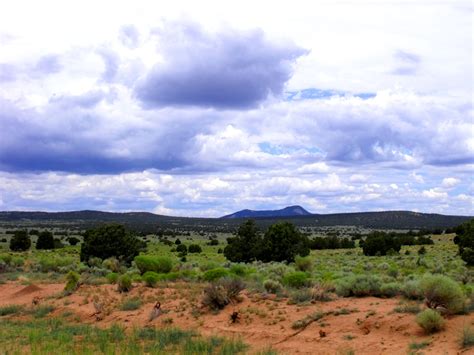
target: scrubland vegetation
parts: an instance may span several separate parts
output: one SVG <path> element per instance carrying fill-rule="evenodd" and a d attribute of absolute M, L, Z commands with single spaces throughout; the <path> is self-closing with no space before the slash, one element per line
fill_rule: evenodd
<path fill-rule="evenodd" d="M 4 233 L 0 247 L 0 283 L 18 282 L 23 284 L 64 283 L 61 297 L 73 294 L 84 285 L 113 285 L 114 291 L 126 296 L 137 287 L 156 289 L 180 283 L 200 286 L 192 313 L 197 317 L 204 312 L 215 314 L 242 301 L 243 293 L 248 296 L 271 297 L 277 301 L 304 307 L 348 297 L 375 297 L 385 299 L 397 298 L 401 303 L 392 312 L 414 315 L 413 322 L 417 324 L 422 334 L 442 332 L 449 318 L 469 315 L 474 309 L 474 271 L 472 267 L 474 219 L 449 233 L 439 234 L 371 231 L 350 235 L 324 235 L 301 231 L 288 222 L 276 223 L 263 232 L 251 221 L 243 222 L 235 234 L 219 234 L 191 233 L 174 237 L 162 235 L 136 236 L 121 225 L 105 225 L 70 235 L 55 236 L 51 231 L 18 229 Z M 182 330 L 168 326 L 164 328 L 136 328 L 126 331 L 118 324 L 102 331 L 67 318 L 49 316 L 53 309 L 37 308 L 33 311 L 13 302 L 0 308 L 0 334 L 6 351 L 18 350 L 16 344 L 31 352 L 44 353 L 57 349 L 66 352 L 112 353 L 118 350 L 126 353 L 157 352 L 208 353 L 237 353 L 249 350 L 241 341 L 202 337 L 194 331 Z M 301 331 L 314 321 L 323 324 L 326 316 L 344 315 L 355 311 L 350 308 L 309 314 L 294 323 L 292 329 Z M 135 296 L 124 299 L 116 310 L 129 311 L 140 309 L 147 300 Z M 471 323 L 459 330 L 459 348 L 468 348 L 474 344 Z M 236 314 L 231 322 L 238 322 L 240 314 Z M 17 315 L 29 316 L 18 321 Z M 375 306 L 372 315 L 378 311 Z"/>

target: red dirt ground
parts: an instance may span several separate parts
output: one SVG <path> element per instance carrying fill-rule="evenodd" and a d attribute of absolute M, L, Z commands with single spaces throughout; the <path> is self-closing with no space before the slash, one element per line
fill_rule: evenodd
<path fill-rule="evenodd" d="M 265 297 L 243 293 L 242 302 L 230 305 L 216 314 L 201 307 L 200 302 L 202 285 L 181 283 L 171 284 L 166 288 L 151 289 L 140 285 L 135 286 L 129 294 L 122 294 L 116 291 L 116 286 L 110 285 L 93 286 L 85 284 L 70 296 L 61 296 L 65 284 L 46 284 L 26 286 L 12 282 L 0 285 L 0 306 L 19 304 L 35 307 L 32 303 L 34 298 L 40 304 L 50 304 L 57 307 L 51 316 L 59 316 L 67 311 L 71 321 L 94 324 L 100 327 L 107 327 L 116 322 L 126 327 L 141 326 L 165 327 L 171 324 L 184 329 L 194 329 L 204 335 L 214 335 L 230 337 L 238 337 L 251 346 L 251 351 L 258 351 L 272 348 L 283 354 L 344 354 L 351 350 L 358 354 L 406 354 L 410 352 L 408 344 L 429 341 L 430 345 L 421 350 L 425 354 L 474 354 L 474 349 L 462 350 L 459 345 L 460 334 L 464 326 L 474 324 L 474 314 L 451 317 L 447 319 L 445 330 L 430 336 L 424 334 L 417 324 L 413 314 L 397 313 L 392 310 L 400 304 L 400 299 L 360 298 L 338 298 L 329 302 L 319 302 L 305 306 L 288 304 L 286 299 L 277 300 L 273 297 Z M 312 323 L 298 334 L 291 326 L 296 321 L 317 311 L 325 312 L 343 310 L 341 315 L 332 314 L 326 315 L 319 321 Z M 133 311 L 121 311 L 119 307 L 123 299 L 138 297 L 143 301 L 141 307 Z M 161 302 L 164 314 L 150 322 L 148 317 L 156 301 Z M 234 311 L 240 312 L 240 320 L 236 323 L 230 323 L 230 314 Z M 97 311 L 94 302 L 104 307 L 99 321 L 93 314 Z"/>

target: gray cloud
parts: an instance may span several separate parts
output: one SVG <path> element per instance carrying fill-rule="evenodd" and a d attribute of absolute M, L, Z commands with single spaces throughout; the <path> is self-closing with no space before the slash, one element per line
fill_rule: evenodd
<path fill-rule="evenodd" d="M 421 57 L 411 52 L 399 50 L 394 53 L 393 57 L 395 61 L 395 67 L 392 71 L 392 74 L 399 75 L 415 75 L 418 71 L 421 64 Z"/>
<path fill-rule="evenodd" d="M 98 90 L 90 91 L 85 93 L 81 95 L 64 95 L 54 96 L 50 99 L 49 103 L 60 105 L 66 109 L 73 107 L 92 108 L 108 95 L 104 91 Z"/>
<path fill-rule="evenodd" d="M 39 79 L 47 75 L 59 73 L 63 68 L 59 55 L 50 54 L 40 57 L 36 62 L 20 65 L 22 64 L 0 63 L 0 82 L 11 82 L 16 81 L 25 75 L 34 79 Z"/>
<path fill-rule="evenodd" d="M 197 114 L 167 112 L 166 117 L 153 115 L 149 118 L 134 117 L 130 122 L 130 116 L 109 117 L 96 111 L 94 106 L 107 95 L 100 91 L 77 96 L 61 96 L 52 98 L 46 108 L 40 111 L 18 108 L 11 102 L 4 100 L 0 102 L 0 120 L 2 127 L 0 134 L 0 170 L 14 172 L 64 171 L 85 174 L 94 173 L 103 174 L 150 169 L 168 170 L 193 166 L 192 155 L 188 153 L 194 137 L 201 132 L 207 132 L 207 127 L 215 118 L 212 114 L 202 118 Z"/>
<path fill-rule="evenodd" d="M 104 63 L 104 70 L 102 74 L 102 80 L 106 82 L 112 82 L 115 78 L 117 74 L 120 63 L 120 58 L 118 54 L 111 49 L 104 46 L 97 50 L 97 53 L 101 56 Z"/>
<path fill-rule="evenodd" d="M 122 44 L 127 47 L 133 49 L 131 48 L 136 48 L 139 42 L 140 36 L 138 29 L 133 25 L 125 25 L 120 28 L 119 34 L 119 38 Z"/>
<path fill-rule="evenodd" d="M 60 58 L 58 55 L 54 55 L 50 54 L 52 55 L 46 55 L 42 57 L 38 60 L 33 68 L 33 72 L 40 75 L 54 74 L 60 72 L 62 69 L 62 65 L 60 62 Z"/>
<path fill-rule="evenodd" d="M 270 93 L 277 96 L 282 94 L 285 83 L 292 77 L 292 66 L 296 59 L 309 52 L 291 43 L 278 43 L 270 41 L 261 30 L 242 32 L 228 30 L 213 34 L 205 32 L 198 26 L 193 24 L 170 25 L 158 31 L 160 53 L 165 61 L 158 63 L 136 84 L 135 93 L 139 100 L 148 108 L 167 106 L 198 106 L 220 108 L 246 108 L 255 106 L 266 99 Z"/>
<path fill-rule="evenodd" d="M 17 79 L 18 73 L 18 69 L 14 65 L 7 63 L 0 63 L 0 82 L 9 82 L 14 81 Z"/>

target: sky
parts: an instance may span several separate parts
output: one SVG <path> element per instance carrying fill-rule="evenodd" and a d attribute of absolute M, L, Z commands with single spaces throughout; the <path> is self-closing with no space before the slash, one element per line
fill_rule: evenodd
<path fill-rule="evenodd" d="M 218 217 L 242 209 L 276 209 L 298 204 L 314 213 L 402 210 L 449 214 L 474 215 L 473 202 L 474 131 L 473 120 L 473 6 L 471 1 L 258 1 L 20 1 L 1 2 L 0 8 L 0 210 L 68 211 L 89 209 L 108 211 L 145 211 L 174 216 Z"/>

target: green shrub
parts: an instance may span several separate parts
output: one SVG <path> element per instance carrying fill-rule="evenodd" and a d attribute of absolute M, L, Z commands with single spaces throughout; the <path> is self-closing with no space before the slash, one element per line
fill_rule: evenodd
<path fill-rule="evenodd" d="M 188 249 L 189 253 L 200 253 L 202 252 L 202 248 L 199 245 L 195 244 L 191 244 Z"/>
<path fill-rule="evenodd" d="M 65 292 L 70 293 L 71 293 L 76 290 L 79 286 L 79 282 L 80 276 L 77 272 L 71 271 L 70 270 L 66 277 L 66 284 L 64 290 Z"/>
<path fill-rule="evenodd" d="M 97 257 L 103 260 L 111 257 L 115 257 L 123 263 L 130 264 L 134 258 L 141 251 L 146 248 L 146 243 L 131 234 L 123 225 L 117 224 L 108 224 L 92 229 L 87 230 L 84 236 L 84 240 L 81 245 L 80 258 L 81 261 L 86 262 L 92 257 Z"/>
<path fill-rule="evenodd" d="M 54 256 L 48 255 L 50 256 L 41 257 L 38 261 L 39 267 L 41 272 L 49 272 L 54 271 L 58 272 L 61 268 L 66 267 L 73 265 L 75 261 L 72 257 L 66 257 Z"/>
<path fill-rule="evenodd" d="M 380 296 L 385 297 L 389 298 L 394 297 L 400 294 L 401 292 L 401 287 L 399 283 L 395 282 L 389 282 L 391 283 L 386 283 L 381 285 L 380 288 Z"/>
<path fill-rule="evenodd" d="M 425 332 L 429 334 L 440 330 L 444 328 L 444 320 L 442 316 L 436 311 L 431 309 L 427 309 L 417 314 L 416 321 L 419 326 L 424 329 Z"/>
<path fill-rule="evenodd" d="M 114 257 L 110 257 L 112 258 L 105 259 L 102 263 L 102 267 L 107 269 L 111 271 L 116 273 L 120 271 L 120 264 L 118 260 Z"/>
<path fill-rule="evenodd" d="M 420 282 L 420 287 L 425 298 L 428 307 L 434 309 L 438 307 L 442 307 L 446 308 L 448 312 L 454 314 L 462 312 L 465 307 L 465 297 L 460 285 L 448 277 L 443 275 L 426 275 Z"/>
<path fill-rule="evenodd" d="M 387 272 L 387 273 L 390 277 L 397 278 L 399 274 L 399 272 L 397 268 L 395 267 L 391 267 Z"/>
<path fill-rule="evenodd" d="M 141 282 L 143 281 L 142 277 L 143 276 L 137 273 L 129 273 L 130 276 L 132 280 L 132 282 Z"/>
<path fill-rule="evenodd" d="M 114 272 L 113 272 L 106 274 L 106 279 L 107 279 L 109 283 L 113 284 L 117 283 L 119 276 L 119 274 Z"/>
<path fill-rule="evenodd" d="M 459 253 L 464 261 L 469 265 L 474 265 L 474 218 L 455 228 L 455 230 L 457 235 L 454 240 L 456 244 L 458 244 L 459 249 Z"/>
<path fill-rule="evenodd" d="M 132 280 L 130 276 L 126 274 L 124 274 L 119 277 L 117 281 L 118 289 L 119 292 L 128 292 L 131 290 L 132 286 Z"/>
<path fill-rule="evenodd" d="M 296 255 L 305 256 L 310 254 L 309 241 L 306 236 L 299 232 L 295 225 L 289 222 L 277 222 L 269 227 L 261 240 L 257 245 L 257 259 L 265 262 L 276 261 L 283 262 L 281 261 L 294 262 Z"/>
<path fill-rule="evenodd" d="M 235 262 L 243 262 L 247 263 L 256 259 L 259 246 L 261 239 L 261 234 L 254 220 L 248 220 L 240 225 L 235 236 L 227 239 L 227 245 L 223 251 L 225 257 L 229 260 Z"/>
<path fill-rule="evenodd" d="M 134 261 L 138 269 L 140 270 L 141 274 L 143 274 L 148 271 L 152 271 L 158 273 L 167 273 L 171 271 L 173 267 L 173 263 L 171 259 L 167 257 L 142 255 L 135 257 Z"/>
<path fill-rule="evenodd" d="M 471 327 L 467 326 L 466 325 L 463 329 L 461 336 L 460 343 L 462 348 L 469 348 L 474 346 L 474 331 Z"/>
<path fill-rule="evenodd" d="M 297 270 L 306 272 L 311 270 L 313 265 L 311 259 L 308 257 L 306 257 L 296 256 L 295 261 L 295 265 Z"/>
<path fill-rule="evenodd" d="M 0 260 L 3 260 L 7 265 L 11 265 L 12 263 L 12 255 L 8 254 L 3 254 L 1 255 L 0 256 Z"/>
<path fill-rule="evenodd" d="M 12 251 L 25 251 L 29 249 L 31 245 L 31 240 L 26 230 L 17 230 L 19 231 L 15 231 L 13 236 L 10 241 L 10 246 L 9 246 Z"/>
<path fill-rule="evenodd" d="M 423 246 L 419 248 L 418 251 L 418 255 L 425 255 L 427 251 L 425 247 L 426 246 Z"/>
<path fill-rule="evenodd" d="M 73 246 L 77 245 L 80 241 L 80 239 L 77 239 L 79 238 L 72 236 L 74 237 L 69 237 L 67 240 L 71 246 Z"/>
<path fill-rule="evenodd" d="M 380 280 L 377 276 L 371 275 L 362 274 L 360 275 L 352 275 L 348 277 L 343 278 L 337 281 L 336 286 L 336 293 L 340 296 L 346 297 L 353 296 L 359 297 L 372 296 L 380 296 L 380 290 L 381 284 Z"/>
<path fill-rule="evenodd" d="M 20 267 L 24 265 L 25 261 L 25 259 L 21 257 L 17 256 L 13 257 L 12 256 L 11 262 L 10 264 L 15 267 Z"/>
<path fill-rule="evenodd" d="M 159 274 L 152 271 L 147 271 L 142 277 L 143 281 L 145 282 L 148 287 L 155 287 L 158 282 L 160 279 L 160 278 Z"/>
<path fill-rule="evenodd" d="M 91 267 L 97 267 L 97 268 L 101 267 L 103 262 L 101 258 L 96 257 L 92 256 L 94 257 L 90 257 L 87 261 L 87 264 Z"/>
<path fill-rule="evenodd" d="M 368 256 L 383 255 L 391 255 L 395 254 L 399 252 L 401 248 L 401 241 L 393 235 L 378 231 L 375 231 L 370 233 L 364 241 L 362 245 L 363 253 Z"/>
<path fill-rule="evenodd" d="M 54 239 L 53 234 L 49 231 L 43 231 L 39 234 L 36 245 L 36 249 L 40 250 L 43 249 L 54 249 Z"/>
<path fill-rule="evenodd" d="M 421 291 L 419 281 L 417 280 L 407 280 L 402 287 L 402 293 L 407 299 L 414 300 L 419 300 L 423 299 L 423 295 Z"/>
<path fill-rule="evenodd" d="M 229 276 L 229 270 L 226 269 L 221 267 L 219 267 L 207 271 L 204 273 L 203 278 L 206 281 L 213 281 L 218 279 L 221 278 Z"/>
<path fill-rule="evenodd" d="M 219 265 L 217 262 L 213 261 L 204 261 L 199 263 L 199 269 L 203 272 L 219 267 Z"/>
<path fill-rule="evenodd" d="M 238 276 L 240 276 L 242 277 L 246 275 L 248 271 L 246 267 L 243 265 L 237 264 L 233 264 L 230 268 L 230 272 Z"/>
<path fill-rule="evenodd" d="M 310 280 L 307 274 L 307 273 L 301 271 L 297 271 L 285 275 L 283 278 L 283 284 L 287 286 L 295 288 L 299 288 L 306 287 L 310 285 Z"/>
<path fill-rule="evenodd" d="M 183 244 L 179 244 L 176 248 L 176 252 L 183 253 L 181 254 L 186 255 L 188 251 L 188 248 Z"/>
<path fill-rule="evenodd" d="M 264 287 L 267 292 L 275 294 L 281 291 L 282 290 L 282 286 L 280 282 L 274 280 L 268 279 L 269 280 L 265 280 L 263 284 Z"/>

